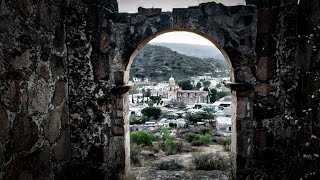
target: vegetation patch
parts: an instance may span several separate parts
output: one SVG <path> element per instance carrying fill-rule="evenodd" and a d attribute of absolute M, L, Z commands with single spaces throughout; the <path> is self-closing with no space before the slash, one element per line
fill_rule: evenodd
<path fill-rule="evenodd" d="M 146 146 L 152 145 L 152 143 L 154 139 L 153 135 L 150 133 L 146 131 L 137 131 L 135 132 L 131 132 L 130 137 L 131 135 L 131 142 L 137 144 L 137 145 Z"/>
<path fill-rule="evenodd" d="M 176 153 L 181 151 L 182 147 L 182 143 L 179 141 L 173 139 L 175 138 L 170 137 L 168 138 L 167 138 L 165 142 L 166 148 L 166 153 L 169 154 L 176 154 Z"/>
<path fill-rule="evenodd" d="M 191 143 L 192 143 L 193 146 L 207 145 L 211 143 L 212 142 L 212 138 L 210 134 L 201 135 L 190 132 L 188 132 L 184 134 L 184 138 Z"/>

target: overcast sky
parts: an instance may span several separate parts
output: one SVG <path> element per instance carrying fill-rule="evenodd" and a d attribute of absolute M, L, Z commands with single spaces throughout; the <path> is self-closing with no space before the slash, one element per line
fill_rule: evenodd
<path fill-rule="evenodd" d="M 210 41 L 203 37 L 194 33 L 188 32 L 180 31 L 178 32 L 170 32 L 162 34 L 151 40 L 150 43 L 160 42 L 169 43 L 174 43 L 191 44 L 195 44 L 202 45 L 213 46 L 215 47 L 213 43 L 210 42 Z"/>
<path fill-rule="evenodd" d="M 210 2 L 214 1 L 229 6 L 237 5 L 241 5 L 245 4 L 245 0 L 117 0 L 119 5 L 119 11 L 121 12 L 125 12 L 132 13 L 137 12 L 137 10 L 139 6 L 147 8 L 153 8 L 151 7 L 158 8 L 162 8 L 162 11 L 172 11 L 172 8 L 186 8 L 190 6 L 196 6 L 200 4 L 201 3 Z"/>

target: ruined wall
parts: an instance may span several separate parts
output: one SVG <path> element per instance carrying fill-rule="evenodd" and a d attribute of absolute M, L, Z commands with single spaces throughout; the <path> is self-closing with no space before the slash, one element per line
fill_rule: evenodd
<path fill-rule="evenodd" d="M 1 1 L 0 6 L 0 119 L 0 179 L 17 179 L 21 178 L 32 179 L 47 179 L 65 175 L 65 168 L 70 159 L 69 122 L 69 118 L 67 94 L 67 62 L 67 54 L 64 41 L 65 37 L 60 34 L 60 30 L 63 26 L 62 1 L 38 1 L 18 0 L 16 1 Z"/>
<path fill-rule="evenodd" d="M 320 33 L 320 6 L 318 0 L 287 1 L 265 0 L 248 0 L 246 4 L 255 4 L 259 8 L 248 6 L 226 7 L 212 3 L 186 9 L 176 9 L 171 13 L 163 13 L 158 9 L 142 9 L 136 14 L 117 13 L 117 2 L 108 0 L 92 1 L 45 1 L 18 0 L 14 1 L 1 1 L 0 8 L 0 179 L 53 179 L 61 177 L 94 177 L 98 179 L 113 179 L 128 166 L 128 125 L 126 120 L 128 101 L 126 93 L 130 87 L 127 83 L 132 54 L 151 37 L 155 37 L 159 33 L 172 30 L 187 30 L 196 32 L 216 41 L 225 51 L 230 58 L 230 63 L 233 67 L 233 81 L 241 84 L 232 84 L 235 119 L 234 128 L 238 131 L 233 134 L 233 146 L 237 152 L 238 179 L 283 179 L 318 178 L 320 173 L 319 156 L 320 144 L 319 81 L 320 45 L 318 41 Z"/>
<path fill-rule="evenodd" d="M 72 151 L 71 176 L 76 177 L 94 177 L 98 179 L 109 178 L 113 179 L 120 173 L 124 172 L 124 128 L 122 122 L 116 121 L 116 115 L 120 116 L 122 111 L 117 111 L 117 101 L 111 93 L 111 90 L 115 85 L 113 70 L 117 64 L 113 63 L 113 59 L 117 56 L 119 49 L 117 46 L 117 41 L 122 41 L 122 37 L 113 36 L 117 29 L 111 29 L 112 23 L 111 19 L 115 16 L 114 13 L 118 10 L 110 5 L 116 5 L 116 1 L 72 1 L 67 12 L 66 30 L 68 54 L 69 86 L 70 128 L 71 130 L 71 147 Z"/>
<path fill-rule="evenodd" d="M 85 1 L 42 1 L 19 0 L 15 1 L 1 1 L 0 6 L 0 142 L 0 179 L 53 179 L 89 176 L 103 178 L 106 171 L 114 169 L 120 172 L 123 167 L 111 166 L 118 163 L 117 153 L 125 148 L 116 148 L 119 142 L 112 139 L 108 134 L 112 133 L 110 126 L 105 124 L 111 120 L 109 114 L 113 103 L 109 101 L 111 85 L 107 85 L 109 74 L 108 50 L 110 46 L 106 33 L 111 32 L 108 28 L 109 15 L 117 11 L 117 1 L 109 1 L 89 2 Z M 103 162 L 110 162 L 104 169 Z"/>
<path fill-rule="evenodd" d="M 254 146 L 254 157 L 252 163 L 250 174 L 250 179 L 317 179 L 319 176 L 319 167 L 320 163 L 319 156 L 319 135 L 320 131 L 319 122 L 319 100 L 318 95 L 319 85 L 318 81 L 319 51 L 317 39 L 319 39 L 319 13 L 320 9 L 318 1 L 297 1 L 246 1 L 255 4 L 259 7 L 258 20 L 257 44 L 256 51 L 258 56 L 255 73 L 257 78 L 257 83 L 255 87 L 254 124 L 253 128 Z"/>

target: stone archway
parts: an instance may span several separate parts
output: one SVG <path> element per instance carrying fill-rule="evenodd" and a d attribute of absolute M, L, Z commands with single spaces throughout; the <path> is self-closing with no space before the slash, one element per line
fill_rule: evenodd
<path fill-rule="evenodd" d="M 129 132 L 127 115 L 128 109 L 128 100 L 126 92 L 130 89 L 130 85 L 127 84 L 129 79 L 129 69 L 135 55 L 145 44 L 155 37 L 163 33 L 174 31 L 187 31 L 196 33 L 208 39 L 219 48 L 226 58 L 231 70 L 231 82 L 227 85 L 232 91 L 233 111 L 232 120 L 233 124 L 232 141 L 232 150 L 235 154 L 235 163 L 237 171 L 237 176 L 241 178 L 245 168 L 250 162 L 252 154 L 252 126 L 253 118 L 252 114 L 254 93 L 253 88 L 255 81 L 255 77 L 253 71 L 255 68 L 255 48 L 256 32 L 257 10 L 252 6 L 241 6 L 227 7 L 220 4 L 212 3 L 206 3 L 198 6 L 184 9 L 173 9 L 173 12 L 166 12 L 162 13 L 160 9 L 149 9 L 139 8 L 138 14 L 119 14 L 119 21 L 114 23 L 114 27 L 120 28 L 115 37 L 121 37 L 123 40 L 116 45 L 119 47 L 119 56 L 112 60 L 117 61 L 117 65 L 114 70 L 115 78 L 115 86 L 113 89 L 115 102 L 121 106 L 115 109 L 114 115 L 119 114 L 119 110 L 122 110 L 121 116 L 113 117 L 121 120 L 124 125 L 124 140 L 125 156 L 123 160 L 128 170 L 130 164 L 129 147 Z"/>

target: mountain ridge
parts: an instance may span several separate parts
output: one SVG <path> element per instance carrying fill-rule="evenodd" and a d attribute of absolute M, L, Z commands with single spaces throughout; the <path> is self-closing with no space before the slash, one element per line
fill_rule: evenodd
<path fill-rule="evenodd" d="M 213 75 L 217 75 L 223 71 L 222 74 L 223 75 L 227 74 L 225 72 L 228 68 L 226 63 L 227 62 L 211 58 L 200 58 L 184 55 L 170 49 L 166 47 L 155 45 L 148 44 L 139 51 L 132 64 L 130 70 L 130 77 L 148 78 L 154 81 L 167 81 L 172 75 L 176 80 L 187 79 L 191 77 L 191 76 L 202 75 L 206 73 L 212 73 Z"/>
<path fill-rule="evenodd" d="M 190 56 L 201 58 L 213 58 L 221 60 L 224 60 L 224 57 L 221 52 L 217 47 L 213 46 L 204 45 L 192 44 L 174 43 L 154 42 L 149 43 L 152 45 L 156 45 L 166 47 L 172 49 L 170 50 L 176 51 L 181 54 L 184 54 Z"/>

